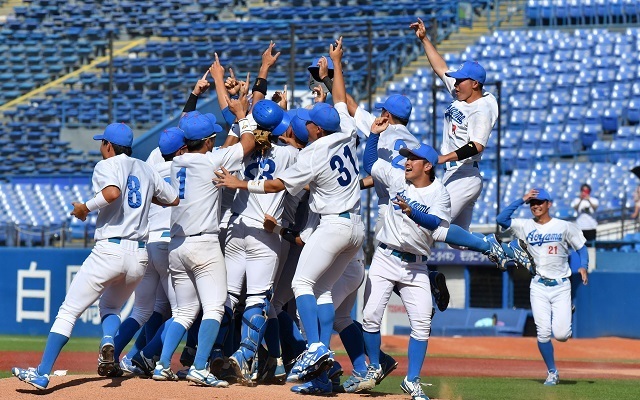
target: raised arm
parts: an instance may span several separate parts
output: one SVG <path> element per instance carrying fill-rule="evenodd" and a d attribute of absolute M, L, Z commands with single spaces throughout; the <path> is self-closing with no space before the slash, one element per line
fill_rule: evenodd
<path fill-rule="evenodd" d="M 342 102 L 346 102 L 346 89 L 343 75 L 342 64 L 343 49 L 342 44 L 342 37 L 340 37 L 335 44 L 331 44 L 329 53 L 334 65 L 334 74 L 332 92 L 333 99 L 335 104 Z"/>
<path fill-rule="evenodd" d="M 500 212 L 496 219 L 497 223 L 504 229 L 508 229 L 511 225 L 511 218 L 514 212 L 523 204 L 528 200 L 537 196 L 538 192 L 536 189 L 532 189 L 521 199 L 519 199 L 510 204 L 510 205 Z"/>
<path fill-rule="evenodd" d="M 197 102 L 198 98 L 201 94 L 205 93 L 208 88 L 210 87 L 210 83 L 208 82 L 207 77 L 210 74 L 208 69 L 200 80 L 198 80 L 187 101 L 183 109 L 182 116 L 187 113 L 196 110 Z"/>
<path fill-rule="evenodd" d="M 426 32 L 426 28 L 423 21 L 418 18 L 418 21 L 411 24 L 410 28 L 414 30 L 416 35 L 421 42 L 433 71 L 442 79 L 444 79 L 444 74 L 449 69 L 445 61 L 435 48 L 427 36 Z"/>
<path fill-rule="evenodd" d="M 228 98 L 224 80 L 224 69 L 221 65 L 217 53 L 214 53 L 214 63 L 210 66 L 209 71 L 214 80 L 214 83 L 220 109 L 222 110 L 227 108 L 228 104 L 226 99 Z"/>
<path fill-rule="evenodd" d="M 365 150 L 363 156 L 363 165 L 366 172 L 371 175 L 371 173 L 373 166 L 378 159 L 377 146 L 381 131 L 382 133 L 389 126 L 389 122 L 388 118 L 384 117 L 379 117 L 375 119 L 375 120 L 371 128 L 371 133 L 367 139 Z"/>
<path fill-rule="evenodd" d="M 263 52 L 262 57 L 262 61 L 258 76 L 252 90 L 253 94 L 253 98 L 254 104 L 266 97 L 267 89 L 267 80 L 269 69 L 274 65 L 281 53 L 277 52 L 275 55 L 271 53 L 275 46 L 275 42 L 271 41 L 269 47 Z"/>

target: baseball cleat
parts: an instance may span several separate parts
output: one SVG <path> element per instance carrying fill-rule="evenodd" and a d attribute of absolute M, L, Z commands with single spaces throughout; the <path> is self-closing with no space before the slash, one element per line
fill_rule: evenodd
<path fill-rule="evenodd" d="M 376 382 L 373 373 L 369 375 L 369 370 L 372 369 L 375 371 L 375 367 L 370 365 L 365 373 L 361 373 L 355 370 L 352 373 L 343 384 L 344 391 L 347 393 L 354 393 L 359 392 L 365 390 L 369 390 L 376 386 Z"/>
<path fill-rule="evenodd" d="M 310 345 L 301 362 L 301 367 L 302 371 L 298 374 L 298 379 L 304 381 L 311 379 L 330 369 L 334 361 L 332 352 L 321 342 L 317 342 Z"/>
<path fill-rule="evenodd" d="M 199 385 L 213 387 L 228 387 L 229 383 L 223 380 L 218 379 L 215 375 L 209 372 L 207 368 L 200 370 L 196 370 L 193 364 L 190 368 L 186 377 L 186 380 L 195 383 Z"/>
<path fill-rule="evenodd" d="M 302 360 L 306 354 L 306 350 L 298 356 L 286 379 L 286 381 L 292 383 L 292 382 L 296 382 L 300 381 L 299 376 L 302 371 Z"/>
<path fill-rule="evenodd" d="M 491 261 L 496 264 L 496 265 L 500 270 L 505 271 L 507 270 L 507 262 L 510 261 L 509 258 L 502 247 L 500 242 L 496 238 L 495 234 L 491 234 L 486 236 L 482 239 L 490 245 L 490 250 L 485 253 L 489 259 Z"/>
<path fill-rule="evenodd" d="M 131 360 L 126 356 L 124 356 L 122 360 L 120 362 L 120 368 L 123 372 L 123 373 L 132 375 L 137 376 L 144 375 L 144 373 L 141 369 L 134 365 L 133 364 Z"/>
<path fill-rule="evenodd" d="M 186 380 L 190 367 L 186 367 L 176 372 L 176 376 L 177 376 L 179 380 Z"/>
<path fill-rule="evenodd" d="M 334 361 L 332 367 L 328 370 L 327 374 L 332 384 L 332 391 L 337 392 L 344 393 L 345 390 L 340 381 L 343 374 L 344 373 L 342 367 L 338 361 Z"/>
<path fill-rule="evenodd" d="M 429 400 L 429 399 L 422 389 L 422 383 L 420 382 L 420 378 L 416 378 L 412 381 L 409 381 L 406 376 L 400 386 L 402 390 L 406 393 L 410 394 L 413 400 Z"/>
<path fill-rule="evenodd" d="M 233 370 L 230 365 L 229 361 L 227 357 L 225 357 L 225 360 L 223 365 L 221 369 L 220 370 L 219 374 L 213 374 L 216 375 L 220 379 L 226 381 L 230 383 L 235 383 L 237 382 L 237 378 L 234 374 Z"/>
<path fill-rule="evenodd" d="M 276 358 L 272 357 L 268 357 L 266 362 L 264 368 L 258 377 L 258 381 L 262 383 L 269 384 L 276 384 L 278 385 L 286 383 L 287 374 L 282 360 L 280 357 Z"/>
<path fill-rule="evenodd" d="M 219 373 L 223 366 L 225 362 L 225 358 L 222 349 L 213 349 L 211 353 L 210 360 L 210 369 L 211 373 L 215 374 L 219 374 Z"/>
<path fill-rule="evenodd" d="M 11 370 L 12 374 L 20 380 L 29 384 L 41 390 L 46 389 L 49 383 L 49 375 L 45 374 L 40 375 L 37 370 L 37 368 L 30 367 L 26 369 L 19 368 L 14 366 Z"/>
<path fill-rule="evenodd" d="M 380 361 L 380 366 L 382 370 L 382 374 L 380 374 L 377 380 L 376 384 L 380 384 L 388 375 L 398 367 L 398 362 L 393 358 L 389 355 L 382 352 L 383 356 Z"/>
<path fill-rule="evenodd" d="M 123 372 L 120 368 L 119 363 L 115 361 L 114 354 L 114 347 L 113 338 L 110 336 L 105 336 L 101 342 L 98 360 L 98 366 L 97 371 L 99 376 L 108 377 L 118 377 L 123 375 Z"/>
<path fill-rule="evenodd" d="M 321 375 L 309 381 L 302 384 L 291 387 L 291 391 L 296 393 L 305 394 L 321 395 L 326 394 L 332 394 L 332 383 L 328 378 L 327 374 L 319 374 Z"/>
<path fill-rule="evenodd" d="M 177 375 L 169 368 L 164 368 L 164 366 L 158 363 L 155 368 L 152 377 L 153 380 L 160 381 L 178 381 L 179 379 Z"/>
<path fill-rule="evenodd" d="M 548 375 L 544 383 L 544 385 L 549 386 L 558 385 L 559 383 L 559 373 L 556 369 L 556 371 L 548 371 Z"/>
<path fill-rule="evenodd" d="M 252 371 L 250 366 L 248 362 L 244 357 L 242 351 L 238 350 L 229 358 L 230 367 L 237 379 L 239 383 L 248 386 L 255 386 L 255 382 L 251 378 Z"/>
<path fill-rule="evenodd" d="M 142 351 L 138 352 L 131 360 L 133 365 L 137 366 L 143 372 L 144 376 L 148 377 L 152 377 L 156 364 L 160 357 L 146 358 Z"/>
<path fill-rule="evenodd" d="M 514 260 L 519 268 L 520 267 L 527 269 L 532 276 L 536 276 L 536 266 L 533 258 L 529 252 L 527 248 L 527 243 L 520 239 L 515 239 L 509 243 L 509 247 L 513 250 L 514 254 Z"/>
<path fill-rule="evenodd" d="M 431 291 L 436 301 L 438 309 L 442 312 L 446 310 L 448 306 L 450 299 L 450 295 L 446 283 L 446 279 L 444 274 L 438 271 L 433 272 L 435 273 L 429 273 L 430 276 Z M 431 279 L 432 275 L 434 279 Z"/>

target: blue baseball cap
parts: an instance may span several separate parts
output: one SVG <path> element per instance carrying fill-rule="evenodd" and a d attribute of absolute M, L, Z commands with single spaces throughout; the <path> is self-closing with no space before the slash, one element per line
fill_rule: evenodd
<path fill-rule="evenodd" d="M 113 144 L 122 146 L 127 147 L 132 147 L 133 139 L 133 132 L 131 128 L 127 125 L 123 123 L 112 123 L 105 128 L 103 134 L 95 135 L 93 137 L 94 140 L 105 140 Z"/>
<path fill-rule="evenodd" d="M 292 128 L 295 137 L 302 142 L 307 143 L 308 141 L 308 131 L 306 127 L 306 122 L 297 116 L 297 109 L 294 109 L 287 112 L 287 114 L 290 119 L 290 124 Z"/>
<path fill-rule="evenodd" d="M 340 130 L 340 116 L 336 109 L 331 105 L 324 103 L 316 103 L 312 109 L 310 110 L 303 108 L 298 109 L 296 116 L 304 121 L 310 121 L 312 122 L 324 130 L 330 132 L 336 132 Z"/>
<path fill-rule="evenodd" d="M 169 155 L 173 154 L 185 146 L 185 135 L 183 130 L 177 127 L 171 127 L 161 132 L 158 146 L 162 155 Z"/>
<path fill-rule="evenodd" d="M 197 111 L 193 111 L 184 115 L 180 120 L 178 127 L 184 131 L 185 140 L 201 140 L 213 136 L 217 133 L 222 131 L 222 127 L 216 123 L 216 118 L 212 113 L 202 114 Z"/>
<path fill-rule="evenodd" d="M 384 109 L 394 116 L 403 120 L 409 120 L 412 110 L 412 105 L 410 99 L 403 95 L 395 94 L 388 97 L 384 103 L 376 103 L 375 106 L 376 109 Z"/>
<path fill-rule="evenodd" d="M 321 57 L 319 57 L 314 59 L 310 66 L 309 64 L 308 70 L 312 76 L 316 81 L 320 82 L 318 62 L 319 62 Z M 334 65 L 332 60 L 330 57 L 326 56 L 327 61 L 328 73 L 329 78 L 332 79 L 334 74 Z"/>
<path fill-rule="evenodd" d="M 548 201 L 552 202 L 553 201 L 551 196 L 549 192 L 544 189 L 540 188 L 533 188 L 538 191 L 538 193 L 536 197 L 528 200 L 527 199 L 526 204 L 529 204 L 531 200 L 535 200 Z"/>
<path fill-rule="evenodd" d="M 435 167 L 438 163 L 438 153 L 434 148 L 429 145 L 422 143 L 421 142 L 418 146 L 412 149 L 406 148 L 402 148 L 399 152 L 402 156 L 407 157 L 411 155 L 424 159 L 430 163 Z"/>
<path fill-rule="evenodd" d="M 446 71 L 445 75 L 456 79 L 471 79 L 476 81 L 484 85 L 486 78 L 486 71 L 478 62 L 474 61 L 465 61 L 460 67 L 457 71 L 447 72 Z"/>

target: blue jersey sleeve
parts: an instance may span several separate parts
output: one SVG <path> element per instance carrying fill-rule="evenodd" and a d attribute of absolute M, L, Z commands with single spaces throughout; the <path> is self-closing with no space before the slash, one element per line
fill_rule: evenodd
<path fill-rule="evenodd" d="M 513 214 L 524 202 L 521 198 L 512 203 L 506 208 L 500 212 L 496 219 L 497 223 L 504 229 L 508 229 L 511 225 L 511 218 Z"/>

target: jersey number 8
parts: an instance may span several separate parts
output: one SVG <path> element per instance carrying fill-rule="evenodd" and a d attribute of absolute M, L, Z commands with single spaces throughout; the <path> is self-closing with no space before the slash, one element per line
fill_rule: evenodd
<path fill-rule="evenodd" d="M 132 208 L 139 208 L 142 203 L 142 195 L 140 191 L 140 183 L 139 178 L 133 175 L 129 175 L 127 181 L 127 188 L 128 190 L 127 195 L 128 205 Z"/>

